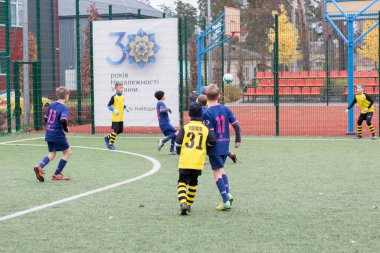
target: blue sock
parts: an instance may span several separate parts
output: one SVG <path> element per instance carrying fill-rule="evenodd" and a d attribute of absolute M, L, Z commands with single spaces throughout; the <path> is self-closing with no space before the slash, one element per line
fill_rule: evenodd
<path fill-rule="evenodd" d="M 55 172 L 56 175 L 61 174 L 61 173 L 65 166 L 67 162 L 66 160 L 61 159 Z"/>
<path fill-rule="evenodd" d="M 222 178 L 224 182 L 226 191 L 226 193 L 229 193 L 230 192 L 229 187 L 228 178 L 226 174 L 222 174 Z"/>
<path fill-rule="evenodd" d="M 165 137 L 167 138 L 163 139 L 163 143 L 165 143 L 171 139 L 176 137 L 175 133 L 173 133 L 171 134 Z"/>
<path fill-rule="evenodd" d="M 175 139 L 176 136 L 173 136 L 175 137 L 171 140 L 170 151 L 171 152 L 173 152 L 174 151 Z"/>
<path fill-rule="evenodd" d="M 226 203 L 228 200 L 227 194 L 224 181 L 223 178 L 219 178 L 216 182 L 216 184 L 218 188 L 223 199 L 223 203 Z"/>
<path fill-rule="evenodd" d="M 46 157 L 48 156 L 44 157 L 41 161 L 39 165 L 41 168 L 44 168 L 50 161 L 48 157 Z"/>

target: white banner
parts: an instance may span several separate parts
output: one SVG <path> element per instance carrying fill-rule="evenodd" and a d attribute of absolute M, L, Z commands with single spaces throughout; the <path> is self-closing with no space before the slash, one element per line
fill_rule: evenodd
<path fill-rule="evenodd" d="M 174 112 L 169 115 L 172 125 L 176 127 L 179 123 L 178 72 L 178 52 L 177 19 L 169 18 L 164 19 L 117 20 L 105 21 L 97 21 L 93 23 L 94 83 L 95 119 L 95 126 L 111 126 L 111 113 L 107 107 L 109 100 L 115 93 L 114 86 L 116 82 L 122 83 L 124 88 L 125 102 L 130 111 L 124 113 L 124 126 L 158 126 L 158 121 L 156 111 L 157 100 L 154 96 L 155 91 L 160 90 L 164 91 L 166 99 L 165 104 Z"/>

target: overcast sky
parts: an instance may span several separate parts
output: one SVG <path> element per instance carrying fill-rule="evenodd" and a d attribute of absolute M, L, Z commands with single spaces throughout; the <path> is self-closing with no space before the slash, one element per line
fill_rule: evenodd
<path fill-rule="evenodd" d="M 159 10 L 160 10 L 159 5 L 164 4 L 168 6 L 173 7 L 174 5 L 175 0 L 150 0 L 150 2 L 151 6 Z M 196 9 L 197 7 L 197 0 L 180 0 L 183 2 L 192 4 Z"/>

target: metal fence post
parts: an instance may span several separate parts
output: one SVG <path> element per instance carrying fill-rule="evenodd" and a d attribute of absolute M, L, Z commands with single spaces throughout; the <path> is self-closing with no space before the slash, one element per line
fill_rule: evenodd
<path fill-rule="evenodd" d="M 274 92 L 276 112 L 276 136 L 280 136 L 279 125 L 279 80 L 278 75 L 279 55 L 279 31 L 278 18 L 278 14 L 276 14 L 275 17 L 275 36 L 274 55 L 274 69 L 275 87 Z"/>
<path fill-rule="evenodd" d="M 11 126 L 11 104 L 10 83 L 10 76 L 11 74 L 10 67 L 10 25 L 9 18 L 10 0 L 5 0 L 4 12 L 5 20 L 5 44 L 6 48 L 5 52 L 6 68 L 6 78 L 7 108 L 7 127 L 8 133 L 12 133 Z"/>
<path fill-rule="evenodd" d="M 113 15 L 112 10 L 112 5 L 109 5 L 109 14 L 108 19 L 111 20 L 112 20 L 113 17 L 111 16 Z"/>
<path fill-rule="evenodd" d="M 329 40 L 327 40 L 325 46 L 325 62 L 326 80 L 326 102 L 328 107 L 329 105 L 329 101 L 330 93 L 329 95 L 330 85 L 330 76 L 329 59 Z"/>
<path fill-rule="evenodd" d="M 188 50 L 187 45 L 188 41 L 187 30 L 187 19 L 185 15 L 184 20 L 184 50 L 185 68 L 185 97 L 186 109 L 187 111 L 189 107 L 188 102 L 189 87 L 188 68 Z"/>
<path fill-rule="evenodd" d="M 178 19 L 178 29 L 179 55 L 179 99 L 180 121 L 180 125 L 183 126 L 183 58 L 182 39 L 182 19 L 180 16 Z"/>
<path fill-rule="evenodd" d="M 41 94 L 42 90 L 41 91 L 42 83 L 42 73 L 41 62 L 42 58 L 41 39 L 41 25 L 40 4 L 40 0 L 36 0 L 36 17 L 37 21 L 36 25 L 37 31 L 37 55 L 36 72 L 36 83 L 35 88 L 33 94 L 36 98 L 36 104 L 35 102 L 34 106 L 36 109 L 35 114 L 36 112 L 36 118 L 35 129 L 38 130 L 42 130 L 42 108 L 41 104 L 42 96 Z"/>
<path fill-rule="evenodd" d="M 94 82 L 93 55 L 93 21 L 91 21 L 90 24 L 90 78 L 91 84 L 90 82 L 91 102 L 91 133 L 94 134 L 95 134 L 95 128 L 94 109 Z"/>
<path fill-rule="evenodd" d="M 16 126 L 16 131 L 19 131 L 20 129 L 20 91 L 19 72 L 19 62 L 14 62 L 13 66 L 14 76 L 13 82 L 14 86 L 15 98 L 15 104 L 14 111 Z"/>
<path fill-rule="evenodd" d="M 80 32 L 79 13 L 79 0 L 76 0 L 76 47 L 76 52 L 77 64 L 76 68 L 77 92 L 77 108 L 78 114 L 77 116 L 78 124 L 81 124 L 81 118 L 82 102 L 81 83 L 81 61 L 80 56 L 81 58 L 80 51 L 81 53 L 80 46 Z"/>

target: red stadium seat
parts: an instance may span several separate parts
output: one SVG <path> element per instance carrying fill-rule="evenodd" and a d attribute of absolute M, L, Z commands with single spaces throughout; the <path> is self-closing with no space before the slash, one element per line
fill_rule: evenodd
<path fill-rule="evenodd" d="M 302 95 L 310 95 L 310 88 L 308 87 L 303 87 L 302 90 Z"/>
<path fill-rule="evenodd" d="M 368 78 L 367 81 L 367 85 L 370 86 L 376 86 L 377 84 L 375 78 Z"/>
<path fill-rule="evenodd" d="M 361 71 L 360 76 L 360 77 L 364 77 L 365 78 L 370 77 L 369 71 Z"/>
<path fill-rule="evenodd" d="M 259 79 L 264 78 L 264 72 L 257 72 L 256 78 Z"/>
<path fill-rule="evenodd" d="M 320 92 L 318 87 L 312 87 L 311 90 L 311 94 L 314 95 L 320 95 Z"/>
<path fill-rule="evenodd" d="M 268 95 L 273 95 L 274 93 L 274 91 L 272 87 L 266 87 L 265 90 L 265 94 Z"/>
<path fill-rule="evenodd" d="M 364 92 L 370 95 L 374 94 L 373 87 L 365 87 L 364 90 Z"/>
<path fill-rule="evenodd" d="M 304 86 L 305 84 L 305 83 L 304 79 L 298 79 L 296 82 L 296 86 Z"/>
<path fill-rule="evenodd" d="M 348 77 L 348 72 L 346 70 L 342 70 L 341 72 L 340 70 L 339 76 L 343 78 L 343 77 L 346 78 Z"/>
<path fill-rule="evenodd" d="M 294 87 L 292 91 L 292 94 L 295 95 L 301 95 L 301 91 L 300 87 Z"/>
<path fill-rule="evenodd" d="M 314 85 L 314 86 L 321 87 L 323 86 L 324 82 L 324 80 L 322 79 L 316 79 Z"/>
<path fill-rule="evenodd" d="M 291 74 L 291 78 L 299 78 L 299 73 L 297 72 L 292 72 Z"/>
<path fill-rule="evenodd" d="M 369 72 L 369 76 L 372 77 L 378 77 L 378 71 L 376 70 L 372 70 Z"/>
<path fill-rule="evenodd" d="M 331 71 L 330 73 L 330 77 L 334 78 L 339 77 L 339 75 L 338 71 Z"/>
<path fill-rule="evenodd" d="M 356 70 L 354 72 L 354 77 L 360 77 L 360 72 Z"/>
<path fill-rule="evenodd" d="M 317 72 L 315 71 L 311 71 L 309 74 L 309 78 L 316 78 L 317 76 Z"/>
<path fill-rule="evenodd" d="M 290 72 L 282 72 L 282 78 L 291 78 L 291 76 Z"/>
<path fill-rule="evenodd" d="M 327 76 L 325 71 L 321 71 L 319 72 L 318 73 L 318 77 L 322 78 L 326 78 Z"/>
<path fill-rule="evenodd" d="M 256 94 L 259 95 L 264 95 L 264 88 L 263 87 L 259 87 L 257 88 L 256 89 Z"/>
<path fill-rule="evenodd" d="M 374 92 L 374 94 L 378 95 L 379 93 L 379 87 L 375 87 Z"/>
<path fill-rule="evenodd" d="M 286 80 L 284 79 L 280 79 L 279 82 L 279 86 L 286 86 Z"/>
<path fill-rule="evenodd" d="M 255 88 L 248 88 L 246 94 L 249 95 L 254 95 L 255 93 Z"/>
<path fill-rule="evenodd" d="M 282 95 L 283 95 L 283 92 L 284 88 L 283 87 L 279 87 L 279 94 Z"/>
<path fill-rule="evenodd" d="M 345 90 L 344 95 L 348 95 L 348 87 L 346 87 Z"/>
<path fill-rule="evenodd" d="M 314 86 L 314 80 L 312 79 L 307 79 L 305 85 L 308 86 Z"/>
<path fill-rule="evenodd" d="M 309 72 L 305 71 L 302 71 L 300 74 L 300 78 L 308 78 L 309 76 Z"/>
<path fill-rule="evenodd" d="M 260 86 L 269 86 L 269 79 L 262 79 L 260 82 Z"/>
<path fill-rule="evenodd" d="M 269 86 L 274 86 L 274 79 L 269 79 Z"/>
<path fill-rule="evenodd" d="M 265 72 L 265 78 L 274 78 L 273 73 L 271 72 Z"/>
<path fill-rule="evenodd" d="M 362 84 L 366 85 L 366 83 L 367 83 L 365 78 L 360 78 L 354 81 L 355 84 Z"/>
<path fill-rule="evenodd" d="M 292 93 L 292 89 L 289 87 L 285 87 L 283 90 L 283 95 L 291 95 Z"/>
<path fill-rule="evenodd" d="M 289 79 L 287 83 L 287 86 L 295 86 L 295 80 L 293 79 Z"/>

